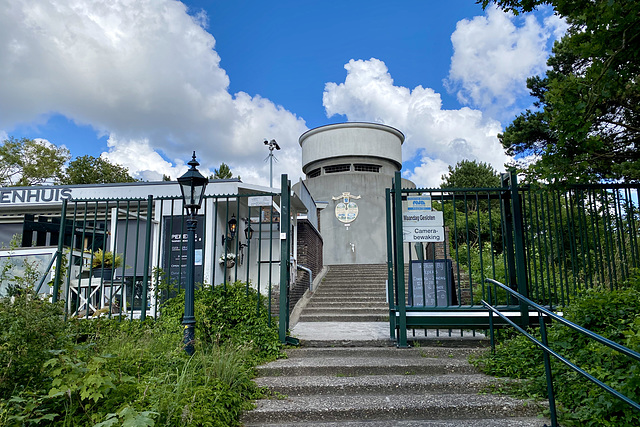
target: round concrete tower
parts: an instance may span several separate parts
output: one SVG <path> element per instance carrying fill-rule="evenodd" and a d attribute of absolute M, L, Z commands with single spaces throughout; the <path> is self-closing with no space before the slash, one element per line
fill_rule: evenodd
<path fill-rule="evenodd" d="M 391 187 L 394 174 L 402 168 L 402 145 L 405 136 L 399 130 L 383 124 L 350 122 L 323 126 L 308 131 L 300 136 L 299 141 L 302 148 L 302 167 L 306 178 L 304 182 L 317 204 L 327 206 L 320 213 L 320 231 L 323 238 L 323 252 L 324 264 L 379 264 L 387 261 L 385 189 Z M 415 187 L 410 181 L 404 180 L 403 187 Z"/>

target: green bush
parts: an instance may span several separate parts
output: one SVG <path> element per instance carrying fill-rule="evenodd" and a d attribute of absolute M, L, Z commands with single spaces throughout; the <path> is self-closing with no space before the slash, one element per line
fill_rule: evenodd
<path fill-rule="evenodd" d="M 46 381 L 47 375 L 43 367 L 44 362 L 50 358 L 50 349 L 59 349 L 67 339 L 67 325 L 64 321 L 62 306 L 40 299 L 27 290 L 23 290 L 10 297 L 0 298 L 0 361 L 0 399 L 7 399 L 12 395 L 18 394 L 26 390 L 39 390 Z"/>
<path fill-rule="evenodd" d="M 31 304 L 37 304 L 38 310 L 25 308 L 0 300 L 0 320 L 11 319 L 22 313 L 25 320 L 15 320 L 11 335 L 3 336 L 2 361 L 13 360 L 8 349 L 35 334 L 21 353 L 19 364 L 10 363 L 14 371 L 3 370 L 2 374 L 17 384 L 27 384 L 20 388 L 7 388 L 0 403 L 0 426 L 47 425 L 108 427 L 118 425 L 145 426 L 162 425 L 233 426 L 238 424 L 240 415 L 262 392 L 251 380 L 255 364 L 279 356 L 280 346 L 275 326 L 268 327 L 268 318 L 263 306 L 261 316 L 257 316 L 258 296 L 239 283 L 198 291 L 195 300 L 197 324 L 196 353 L 190 358 L 182 348 L 182 329 L 180 322 L 184 308 L 184 299 L 180 297 L 168 302 L 158 320 L 149 319 L 144 322 L 113 319 L 73 319 L 65 324 L 59 306 L 43 301 L 25 300 Z M 28 313 L 17 312 L 18 308 Z M 45 334 L 49 339 L 40 339 Z"/>
<path fill-rule="evenodd" d="M 269 314 L 265 306 L 266 299 L 258 296 L 257 291 L 241 282 L 196 290 L 194 310 L 196 321 L 196 338 L 207 344 L 222 344 L 229 343 L 249 345 L 259 360 L 268 360 L 278 357 L 281 347 L 278 341 L 278 333 L 275 321 L 269 326 Z M 184 290 L 179 295 L 167 302 L 162 311 L 161 321 L 169 324 L 172 329 L 181 321 L 184 310 Z M 260 313 L 258 316 L 258 307 L 260 303 Z"/>
<path fill-rule="evenodd" d="M 640 353 L 640 276 L 636 276 L 618 290 L 590 289 L 564 309 L 564 315 L 570 321 Z M 562 424 L 568 426 L 640 426 L 640 413 L 628 405 L 552 358 L 554 385 Z M 640 363 L 584 336 L 563 325 L 555 323 L 548 330 L 548 339 L 550 347 L 598 379 L 635 401 L 640 403 Z M 546 399 L 546 383 L 542 361 L 542 352 L 523 336 L 519 335 L 498 344 L 495 355 L 485 355 L 474 362 L 489 374 L 531 379 L 519 390 L 523 393 Z"/>

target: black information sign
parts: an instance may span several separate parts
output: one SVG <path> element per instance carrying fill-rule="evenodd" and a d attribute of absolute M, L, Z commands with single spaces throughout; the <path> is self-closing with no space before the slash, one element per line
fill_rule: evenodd
<path fill-rule="evenodd" d="M 164 222 L 164 261 L 163 268 L 170 282 L 175 285 L 184 288 L 186 283 L 186 273 L 187 255 L 188 237 L 186 223 L 186 219 L 179 216 L 165 217 Z M 195 237 L 195 272 L 194 279 L 195 283 L 202 283 L 203 279 L 203 228 L 205 219 L 203 215 L 196 216 L 197 222 Z"/>
<path fill-rule="evenodd" d="M 415 306 L 436 307 L 447 306 L 455 304 L 455 293 L 452 281 L 452 261 L 447 259 L 441 260 L 411 261 L 411 268 L 412 286 L 409 293 L 409 306 Z"/>

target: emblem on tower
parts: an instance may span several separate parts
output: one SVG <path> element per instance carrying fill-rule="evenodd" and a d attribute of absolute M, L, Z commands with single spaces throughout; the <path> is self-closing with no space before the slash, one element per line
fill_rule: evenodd
<path fill-rule="evenodd" d="M 358 207 L 356 203 L 351 200 L 356 200 L 361 198 L 361 196 L 355 196 L 350 194 L 350 192 L 343 192 L 341 196 L 336 197 L 332 197 L 332 200 L 341 202 L 336 204 L 335 211 L 335 215 L 338 220 L 344 223 L 348 223 L 353 222 L 356 218 L 358 214 Z"/>

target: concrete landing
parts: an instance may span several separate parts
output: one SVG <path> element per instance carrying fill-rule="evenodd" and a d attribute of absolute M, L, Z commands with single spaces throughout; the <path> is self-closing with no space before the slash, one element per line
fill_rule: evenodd
<path fill-rule="evenodd" d="M 390 339 L 389 322 L 298 322 L 291 330 L 291 335 L 299 340 L 306 346 L 342 345 L 349 344 L 357 346 L 369 345 L 374 346 L 388 346 L 395 345 L 395 341 Z M 408 342 L 418 342 L 424 345 L 430 341 L 446 341 L 452 345 L 456 342 L 471 342 L 486 341 L 486 337 L 477 331 L 474 335 L 471 331 L 450 330 L 421 329 L 419 330 L 407 330 Z"/>

